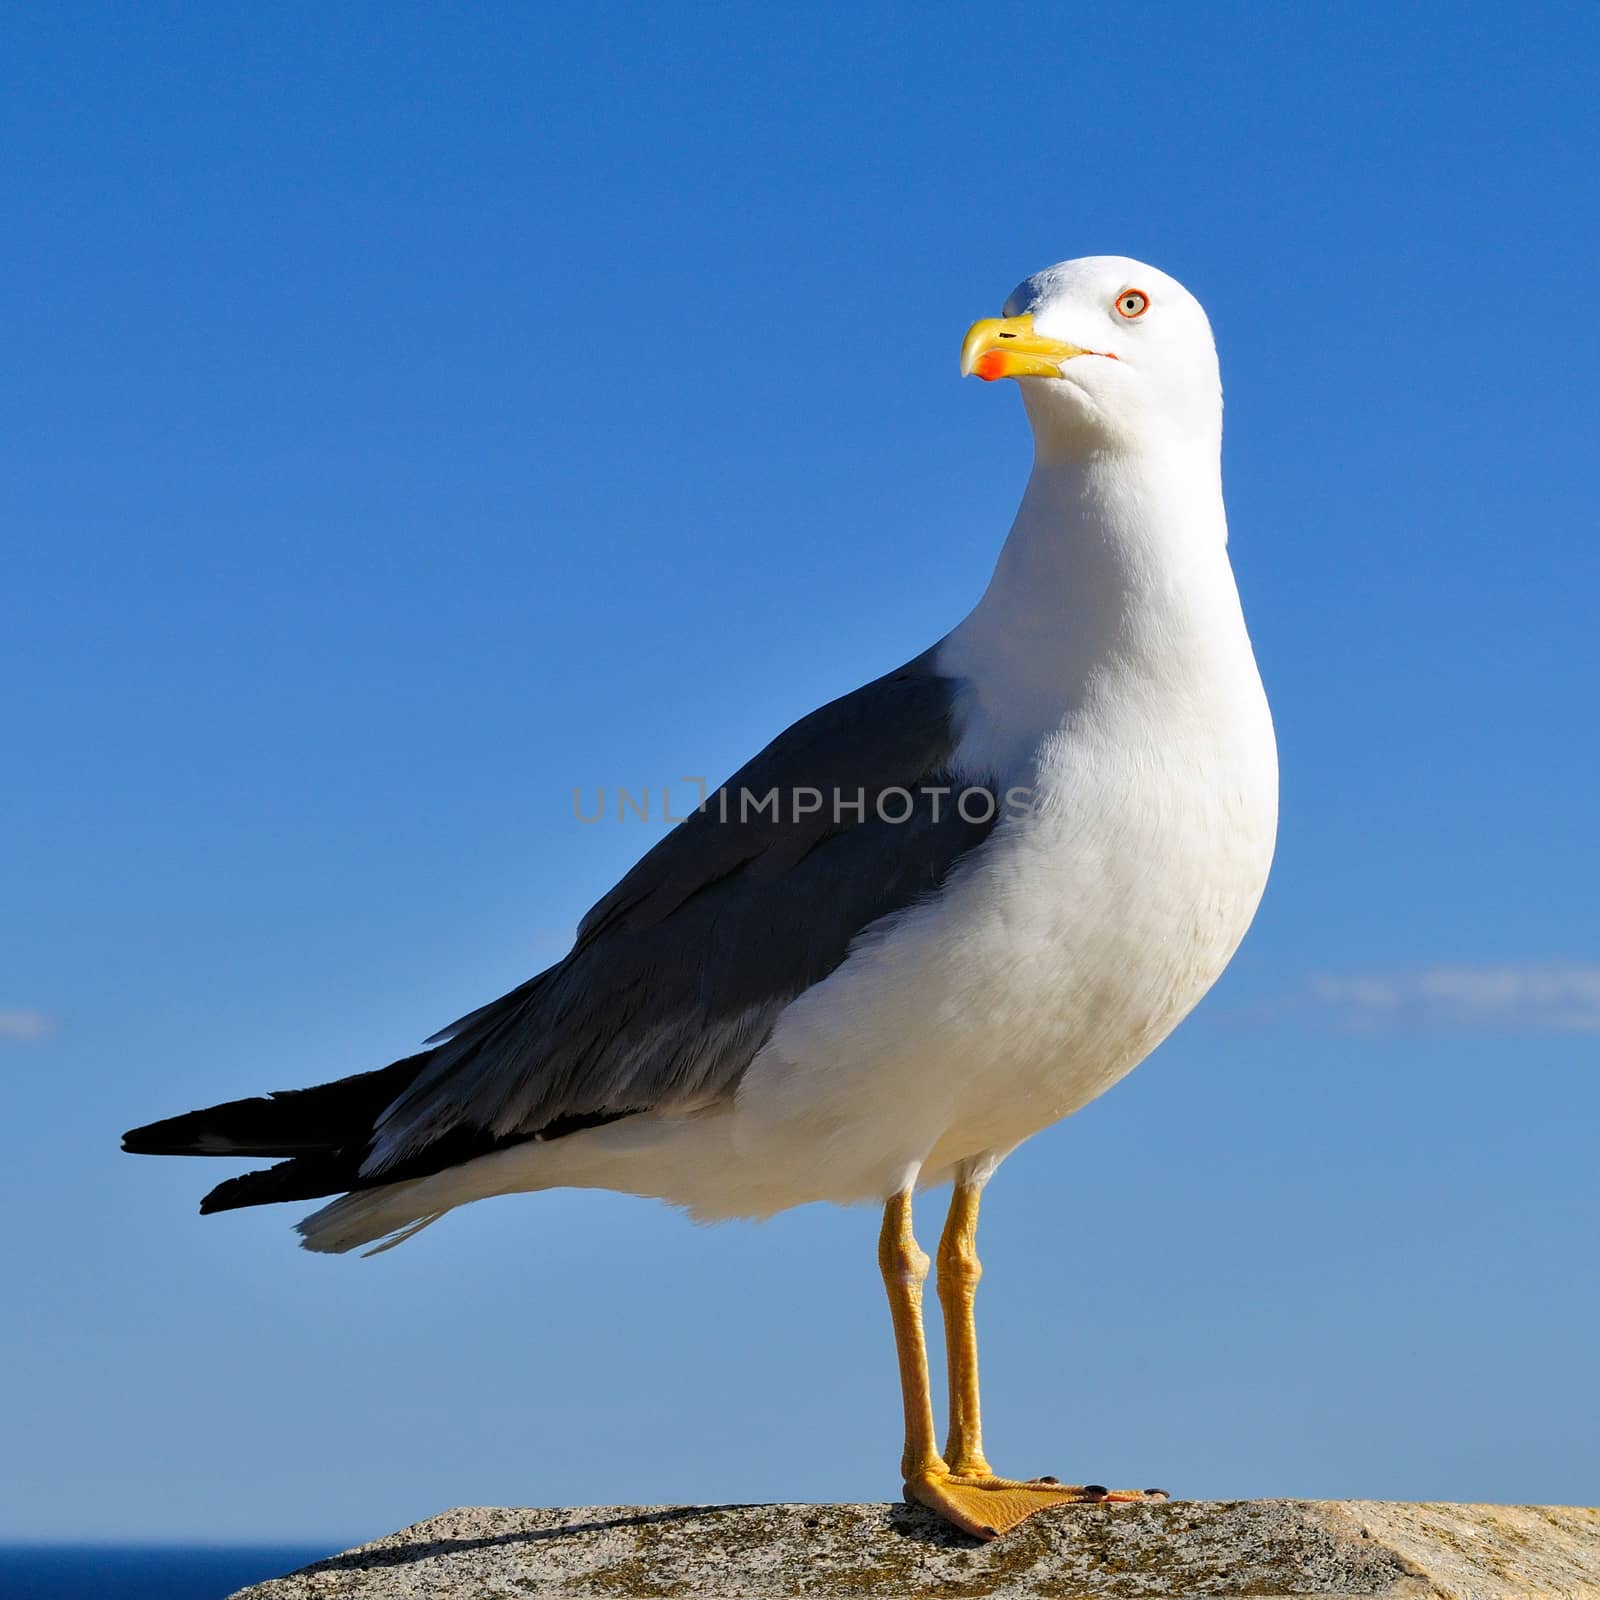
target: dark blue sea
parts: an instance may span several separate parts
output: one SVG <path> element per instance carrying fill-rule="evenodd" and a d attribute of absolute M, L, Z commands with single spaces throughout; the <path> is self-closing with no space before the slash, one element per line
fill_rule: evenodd
<path fill-rule="evenodd" d="M 220 1600 L 241 1587 L 294 1570 L 335 1552 L 324 1546 L 127 1546 L 105 1545 L 53 1546 L 0 1545 L 0 1600 Z"/>

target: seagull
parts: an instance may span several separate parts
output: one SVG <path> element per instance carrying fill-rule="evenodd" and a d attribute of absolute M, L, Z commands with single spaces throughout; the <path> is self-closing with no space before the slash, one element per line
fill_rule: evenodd
<path fill-rule="evenodd" d="M 1121 256 L 1066 260 L 1029 278 L 963 341 L 962 375 L 1017 380 L 1036 446 L 1030 479 L 986 590 L 964 619 L 920 656 L 791 725 L 659 842 L 588 912 L 563 960 L 436 1034 L 420 1053 L 333 1083 L 223 1104 L 153 1123 L 124 1136 L 129 1152 L 282 1159 L 218 1185 L 200 1211 L 338 1196 L 298 1224 L 305 1248 L 388 1250 L 458 1206 L 488 1196 L 579 1186 L 657 1197 L 700 1219 L 760 1218 L 809 1202 L 882 1204 L 878 1259 L 890 1306 L 904 1410 L 903 1492 L 978 1539 L 994 1538 L 1044 1507 L 1166 1498 L 1162 1492 L 999 1476 L 983 1452 L 974 1315 L 979 1197 L 1007 1153 L 1112 1087 L 1167 1036 L 1221 975 L 1255 916 L 1277 833 L 1277 761 L 1272 725 L 1230 566 L 1220 473 L 1221 383 L 1211 328 L 1199 301 L 1163 271 Z M 936 1257 L 949 1366 L 949 1437 L 937 1443 L 921 1305 L 930 1262 L 913 1234 L 913 1195 L 947 1183 L 954 1189 Z"/>

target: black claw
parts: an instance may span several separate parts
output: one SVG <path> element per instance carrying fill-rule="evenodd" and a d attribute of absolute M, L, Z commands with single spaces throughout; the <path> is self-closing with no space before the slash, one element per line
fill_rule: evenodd
<path fill-rule="evenodd" d="M 980 1531 L 980 1537 L 987 1540 L 993 1540 L 999 1538 L 999 1533 L 997 1529 L 992 1526 L 985 1525 Z"/>
<path fill-rule="evenodd" d="M 1101 1485 L 1091 1484 L 1083 1486 L 1082 1492 L 1086 1498 L 1102 1498 L 1109 1493 L 1108 1487 Z"/>
<path fill-rule="evenodd" d="M 1169 1492 L 1164 1489 L 1158 1488 L 1149 1488 L 1141 1491 L 1148 1496 L 1155 1497 L 1165 1500 L 1170 1498 Z"/>
<path fill-rule="evenodd" d="M 1045 1475 L 1036 1480 L 1040 1483 L 1047 1484 L 1058 1485 L 1061 1481 L 1056 1475 Z"/>

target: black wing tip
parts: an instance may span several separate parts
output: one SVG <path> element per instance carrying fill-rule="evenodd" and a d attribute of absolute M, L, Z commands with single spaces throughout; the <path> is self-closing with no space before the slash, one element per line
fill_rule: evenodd
<path fill-rule="evenodd" d="M 250 1205 L 247 1195 L 240 1193 L 242 1177 L 253 1176 L 257 1174 L 247 1174 L 240 1177 L 227 1180 L 213 1188 L 201 1199 L 198 1209 L 200 1215 L 205 1216 Z"/>
<path fill-rule="evenodd" d="M 122 1136 L 121 1148 L 124 1153 L 156 1155 L 194 1154 L 194 1131 L 192 1126 L 182 1127 L 189 1122 L 189 1117 L 163 1119 L 125 1132 Z"/>
<path fill-rule="evenodd" d="M 384 1067 L 320 1085 L 230 1101 L 167 1118 L 131 1130 L 123 1136 L 123 1150 L 137 1154 L 238 1157 L 285 1157 L 329 1154 L 368 1137 L 375 1118 L 414 1080 L 431 1053 L 423 1052 Z"/>
<path fill-rule="evenodd" d="M 250 1113 L 270 1102 L 264 1099 L 237 1102 L 167 1118 L 130 1130 L 122 1136 L 122 1148 L 126 1153 L 171 1156 L 231 1156 L 261 1154 L 287 1154 L 280 1140 L 272 1139 L 266 1148 L 262 1148 L 259 1140 L 248 1137 L 249 1130 L 230 1126 L 229 1114 Z"/>
<path fill-rule="evenodd" d="M 347 1191 L 360 1185 L 360 1156 L 353 1152 L 327 1152 L 297 1156 L 264 1169 L 243 1173 L 219 1183 L 200 1201 L 200 1215 L 254 1206 L 317 1199 Z"/>

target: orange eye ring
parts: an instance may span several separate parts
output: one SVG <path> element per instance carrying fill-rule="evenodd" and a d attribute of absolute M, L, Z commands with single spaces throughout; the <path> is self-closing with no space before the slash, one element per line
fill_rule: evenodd
<path fill-rule="evenodd" d="M 1115 306 L 1118 314 L 1127 320 L 1133 320 L 1141 316 L 1148 310 L 1150 302 L 1149 296 L 1143 291 L 1136 288 L 1123 289 L 1116 299 Z"/>

